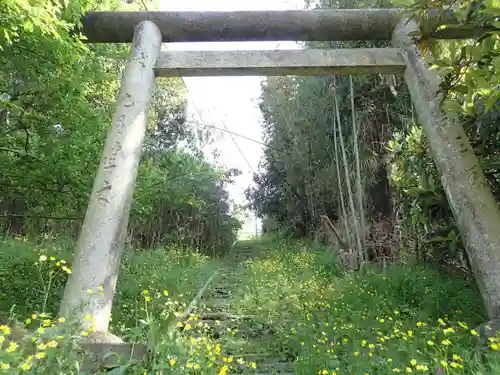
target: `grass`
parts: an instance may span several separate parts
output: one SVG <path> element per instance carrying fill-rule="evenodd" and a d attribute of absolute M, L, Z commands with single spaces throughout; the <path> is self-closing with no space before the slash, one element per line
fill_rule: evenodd
<path fill-rule="evenodd" d="M 500 373 L 500 362 L 496 352 L 496 342 L 490 342 L 490 347 L 482 351 L 475 351 L 476 334 L 471 328 L 484 321 L 485 315 L 482 302 L 475 285 L 462 280 L 457 280 L 421 266 L 392 266 L 385 276 L 372 271 L 364 275 L 341 276 L 338 267 L 332 260 L 333 254 L 324 249 L 302 253 L 303 245 L 281 242 L 271 245 L 264 254 L 240 267 L 241 279 L 245 280 L 235 294 L 234 314 L 258 314 L 255 320 L 264 325 L 272 324 L 274 334 L 263 340 L 255 340 L 253 348 L 241 341 L 236 346 L 244 346 L 247 352 L 269 352 L 295 362 L 294 374 L 368 374 L 413 373 L 435 374 L 446 373 L 469 374 L 489 374 Z M 228 334 L 227 345 L 232 342 Z"/>
<path fill-rule="evenodd" d="M 485 312 L 476 285 L 418 265 L 391 266 L 384 275 L 370 270 L 364 275 L 343 275 L 331 250 L 306 246 L 302 243 L 266 238 L 238 244 L 236 250 L 252 251 L 256 257 L 238 263 L 213 260 L 178 249 L 162 249 L 140 252 L 123 264 L 113 314 L 112 331 L 126 338 L 152 341 L 154 355 L 149 363 L 140 363 L 129 368 L 127 374 L 229 374 L 235 371 L 264 372 L 263 361 L 251 356 L 259 353 L 281 358 L 292 363 L 296 375 L 321 374 L 385 375 L 396 373 L 440 374 L 500 374 L 500 361 L 497 340 L 492 340 L 483 347 L 477 347 L 476 333 L 472 328 L 485 320 Z M 60 263 L 50 258 L 70 260 L 70 249 L 54 245 L 38 246 L 19 240 L 9 239 L 3 242 L 0 252 L 0 278 L 7 291 L 1 296 L 0 311 L 10 312 L 13 304 L 18 316 L 28 317 L 46 303 L 46 310 L 54 316 L 66 277 Z M 171 325 L 210 274 L 222 265 L 231 270 L 232 303 L 226 313 L 245 318 L 236 329 L 229 329 L 217 339 L 203 332 L 193 337 L 179 334 Z M 0 350 L 0 363 L 11 365 L 8 374 L 26 373 L 35 374 L 74 374 L 74 361 L 81 360 L 72 348 L 74 340 L 61 334 L 57 347 L 49 348 L 50 339 L 38 333 L 34 339 L 43 344 L 31 359 L 23 347 L 10 352 L 6 341 Z M 54 273 L 50 298 L 42 296 L 48 290 L 37 286 L 38 274 L 50 275 L 49 267 L 40 269 L 39 255 L 46 255 Z M 54 325 L 64 331 L 64 324 L 52 318 L 31 320 L 30 326 Z M 191 315 L 188 325 L 193 327 L 203 312 L 199 311 Z M 36 353 L 43 353 L 44 358 L 36 359 Z M 23 370 L 27 363 L 33 365 Z"/>
<path fill-rule="evenodd" d="M 31 353 L 33 345 L 13 347 L 9 341 L 10 336 L 15 335 L 18 327 L 26 328 L 32 331 L 42 328 L 52 327 L 55 333 L 37 332 L 32 340 L 43 349 L 42 354 L 47 365 L 37 369 L 33 374 L 55 374 L 59 368 L 61 374 L 77 374 L 74 369 L 74 362 L 82 363 L 82 354 L 68 356 L 67 351 L 74 352 L 74 340 L 68 336 L 73 327 L 67 322 L 60 322 L 56 319 L 70 266 L 72 255 L 72 248 L 66 244 L 48 243 L 36 245 L 22 238 L 7 238 L 0 242 L 0 284 L 2 285 L 0 297 L 0 374 L 4 365 L 9 367 L 3 370 L 10 374 L 21 373 L 30 373 L 28 368 L 23 370 L 28 357 L 32 365 L 35 360 Z M 205 281 L 220 265 L 219 261 L 183 249 L 170 248 L 147 251 L 140 251 L 122 263 L 112 315 L 110 330 L 126 340 L 146 342 L 151 334 L 153 326 L 157 329 L 170 327 L 175 317 L 174 313 L 183 311 Z M 57 338 L 57 348 L 49 348 L 52 356 L 58 357 L 54 364 L 47 360 L 48 354 L 46 344 L 53 341 Z M 151 298 L 158 302 L 161 295 L 161 303 L 148 303 Z M 63 362 L 59 357 L 66 357 Z M 152 322 L 154 316 L 156 321 Z"/>
<path fill-rule="evenodd" d="M 176 248 L 137 251 L 132 257 L 123 261 L 118 282 L 113 313 L 113 328 L 123 335 L 122 325 L 128 326 L 143 313 L 142 301 L 138 299 L 143 290 L 149 289 L 153 293 L 163 294 L 165 290 L 182 305 L 191 300 L 197 292 L 197 288 L 220 266 L 219 262 L 199 254 Z M 36 245 L 23 239 L 9 239 L 0 241 L 0 282 L 2 286 L 2 294 L 0 298 L 0 313 L 7 313 L 12 310 L 19 316 L 30 316 L 33 312 L 40 313 L 57 314 L 67 278 L 67 273 L 61 268 L 72 261 L 72 247 L 66 244 L 48 243 Z M 44 262 L 39 261 L 41 256 L 48 259 Z"/>

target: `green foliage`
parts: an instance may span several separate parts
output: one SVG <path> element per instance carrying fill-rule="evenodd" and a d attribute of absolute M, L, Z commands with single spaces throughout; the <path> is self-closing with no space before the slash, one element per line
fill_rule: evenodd
<path fill-rule="evenodd" d="M 411 4 L 402 4 L 408 7 L 408 13 L 421 21 L 422 26 L 421 35 L 417 36 L 423 54 L 442 77 L 441 90 L 443 97 L 443 108 L 449 115 L 457 118 L 463 125 L 495 196 L 499 197 L 500 182 L 498 178 L 499 165 L 497 155 L 500 145 L 496 136 L 491 135 L 498 133 L 499 103 L 498 75 L 499 35 L 493 29 L 498 27 L 498 5 L 495 1 L 459 2 L 441 1 L 437 3 L 433 2 L 431 7 L 445 10 L 458 20 L 458 25 L 445 25 L 441 28 L 458 27 L 469 29 L 483 28 L 493 30 L 470 40 L 437 41 L 429 38 L 429 33 L 435 29 L 429 26 L 427 10 L 429 3 L 426 1 L 416 1 Z M 387 145 L 392 157 L 392 181 L 397 188 L 405 217 L 403 223 L 407 230 L 407 236 L 417 244 L 417 250 L 424 258 L 429 255 L 436 259 L 443 260 L 468 268 L 468 264 L 455 222 L 437 173 L 427 147 L 425 138 L 418 126 L 410 122 L 397 133 Z"/>
<path fill-rule="evenodd" d="M 0 300 L 0 314 L 8 313 L 12 310 L 16 316 L 26 317 L 33 313 L 57 316 L 68 273 L 71 268 L 72 248 L 66 244 L 48 241 L 39 245 L 22 238 L 3 238 L 0 247 L 0 280 L 4 286 Z M 209 259 L 200 253 L 177 247 L 168 247 L 145 251 L 135 251 L 122 263 L 118 285 L 115 306 L 120 306 L 117 312 L 120 322 L 127 323 L 113 329 L 127 330 L 135 325 L 134 319 L 139 319 L 142 306 L 138 305 L 137 297 L 145 288 L 154 293 L 162 293 L 166 288 L 171 295 L 185 294 L 186 299 L 192 297 L 197 287 L 217 265 L 217 261 Z M 17 276 L 12 280 L 12 274 Z"/>
<path fill-rule="evenodd" d="M 228 203 L 229 198 L 225 188 L 235 171 L 217 170 L 200 157 L 183 151 L 170 150 L 151 154 L 144 159 L 141 165 L 132 209 L 130 230 L 132 237 L 132 243 L 142 247 L 149 247 L 156 243 L 174 243 L 187 245 L 214 253 L 230 247 L 236 238 L 237 230 L 241 227 L 240 222 L 233 218 L 231 209 Z"/>
<path fill-rule="evenodd" d="M 248 260 L 239 263 L 211 260 L 207 257 L 172 248 L 137 253 L 123 263 L 112 319 L 112 331 L 127 339 L 147 343 L 154 354 L 148 363 L 125 362 L 114 371 L 141 374 L 159 370 L 175 374 L 196 373 L 204 375 L 222 374 L 239 369 L 245 373 L 265 370 L 262 357 L 273 356 L 291 362 L 296 374 L 389 373 L 400 371 L 433 374 L 495 373 L 500 364 L 497 352 L 500 348 L 496 337 L 483 347 L 475 347 L 476 334 L 472 327 L 483 320 L 485 315 L 477 288 L 473 283 L 415 265 L 392 265 L 385 275 L 368 270 L 364 275 L 341 276 L 336 258 L 330 248 L 312 248 L 307 243 L 272 237 L 264 237 L 258 240 L 238 243 L 233 251 L 247 253 Z M 17 305 L 11 310 L 11 301 L 1 300 L 0 309 L 4 316 L 21 318 L 25 323 L 15 323 L 15 319 L 0 323 L 0 367 L 16 373 L 50 374 L 55 373 L 76 374 L 75 365 L 81 365 L 84 355 L 78 348 L 77 338 L 87 332 L 76 331 L 72 321 L 63 321 L 43 312 L 44 301 L 49 301 L 47 311 L 58 311 L 52 304 L 56 302 L 64 280 L 60 259 L 67 251 L 66 246 L 52 245 L 36 246 L 21 239 L 5 239 L 1 253 L 0 276 L 10 275 L 10 283 L 16 285 L 13 296 Z M 230 270 L 231 304 L 219 313 L 243 318 L 237 326 L 221 332 L 216 342 L 207 331 L 196 327 L 203 311 L 194 311 L 183 325 L 183 334 L 176 330 L 175 317 L 182 313 L 199 288 L 210 275 L 222 266 Z M 36 295 L 36 274 L 40 269 L 45 276 L 52 272 L 54 282 L 51 291 L 41 288 Z M 18 347 L 12 347 L 10 340 L 24 329 L 26 341 L 18 341 Z M 30 278 L 31 287 L 27 287 L 23 280 L 24 274 Z M 44 293 L 55 294 L 57 298 L 43 298 Z M 31 336 L 37 345 L 32 347 Z"/>
<path fill-rule="evenodd" d="M 20 0 L 4 0 L 2 3 L 2 12 L 0 16 L 0 23 L 3 32 L 0 38 L 0 48 L 13 43 L 17 42 L 26 35 L 34 32 L 49 37 L 60 38 L 60 31 L 69 25 L 60 17 L 63 10 L 63 4 L 55 2 L 36 1 Z"/>
<path fill-rule="evenodd" d="M 454 259 L 461 254 L 463 247 L 458 236 L 458 232 L 453 220 L 453 215 L 448 204 L 442 187 L 438 180 L 436 168 L 429 154 L 424 135 L 420 126 L 413 125 L 406 131 L 397 132 L 387 144 L 392 168 L 390 176 L 394 187 L 399 194 L 400 205 L 405 215 L 402 223 L 405 227 L 405 231 L 416 241 L 417 254 L 422 260 L 427 259 L 429 255 L 440 261 Z"/>
<path fill-rule="evenodd" d="M 445 0 L 432 3 L 433 7 L 447 12 L 459 22 L 454 25 L 445 23 L 437 27 L 429 24 L 427 10 L 430 3 L 426 0 L 419 0 L 409 5 L 407 11 L 413 17 L 422 21 L 424 26 L 419 37 L 424 45 L 424 50 L 428 48 L 433 54 L 429 61 L 443 76 L 441 88 L 449 100 L 445 104 L 445 108 L 454 113 L 474 114 L 474 107 L 478 101 L 484 103 L 483 111 L 498 110 L 498 105 L 500 98 L 500 90 L 497 83 L 500 79 L 500 37 L 498 33 L 500 26 L 498 10 L 500 6 L 499 0 L 461 1 L 451 1 Z M 483 34 L 466 41 L 455 41 L 437 42 L 432 40 L 424 43 L 431 31 L 458 27 L 471 30 L 480 29 L 486 30 Z"/>
<path fill-rule="evenodd" d="M 147 290 L 148 295 L 157 301 L 149 307 L 148 314 L 157 317 L 162 317 L 162 323 L 166 326 L 173 323 L 174 317 L 173 313 L 165 317 L 164 310 L 165 306 L 159 303 L 158 299 L 164 299 L 170 304 L 174 304 L 176 311 L 187 308 L 187 303 L 193 299 L 199 288 L 206 280 L 220 265 L 219 261 L 211 259 L 198 253 L 181 248 L 164 248 L 146 252 L 140 252 L 122 266 L 114 304 L 115 308 L 112 315 L 113 322 L 110 329 L 114 332 L 118 332 L 121 337 L 140 338 L 144 339 L 148 332 L 144 330 L 137 330 L 138 319 L 144 318 L 145 310 L 144 301 L 137 298 Z"/>
<path fill-rule="evenodd" d="M 61 297 L 67 279 L 66 272 L 62 271 L 60 266 L 65 264 L 54 265 L 57 263 L 49 259 L 49 263 L 53 263 L 54 267 L 44 267 L 44 262 L 40 262 L 40 256 L 51 256 L 58 260 L 67 260 L 71 253 L 67 247 L 51 245 L 34 247 L 33 242 L 29 242 L 22 238 L 2 239 L 0 246 L 0 282 L 4 285 L 0 299 L 0 312 L 7 313 L 12 309 L 17 316 L 27 317 L 34 313 L 39 313 L 43 312 L 55 315 L 58 311 Z"/>
<path fill-rule="evenodd" d="M 70 37 L 67 30 L 56 23 L 58 39 L 35 31 L 28 33 L 21 39 L 6 46 L 0 54 L 1 69 L 0 74 L 0 90 L 2 97 L 0 104 L 0 118 L 2 125 L 2 134 L 0 146 L 0 161 L 3 171 L 1 184 L 2 190 L 2 211 L 20 214 L 28 212 L 34 214 L 53 213 L 57 215 L 80 211 L 79 206 L 88 199 L 89 188 L 98 159 L 109 116 L 108 106 L 117 89 L 117 80 L 102 68 L 100 58 L 77 40 Z M 63 131 L 57 133 L 56 124 L 61 124 Z M 51 24 L 42 19 L 41 23 L 50 28 Z M 44 15 L 43 8 L 37 10 Z"/>
<path fill-rule="evenodd" d="M 83 12 L 88 9 L 115 9 L 121 6 L 117 0 L 106 3 L 82 0 L 56 2 L 7 0 L 0 10 L 5 40 L 0 45 L 0 164 L 2 172 L 0 179 L 0 229 L 17 235 L 47 233 L 53 236 L 76 238 L 83 219 L 118 91 L 120 74 L 124 70 L 127 45 L 87 45 L 75 32 Z M 234 171 L 218 170 L 205 161 L 199 148 L 196 134 L 186 122 L 186 106 L 185 91 L 179 79 L 158 79 L 150 111 L 150 124 L 140 170 L 129 235 L 130 242 L 141 247 L 151 247 L 168 243 L 188 244 L 213 253 L 227 249 L 234 239 L 240 223 L 232 217 L 226 188 Z M 137 8 L 138 4 L 126 4 L 127 9 Z"/>
<path fill-rule="evenodd" d="M 377 221 L 392 222 L 392 202 L 385 161 L 386 150 L 384 144 L 390 137 L 391 128 L 399 127 L 408 116 L 408 95 L 400 78 L 361 75 L 354 78 L 354 111 L 351 105 L 349 77 L 269 77 L 263 82 L 260 106 L 264 119 L 263 129 L 267 146 L 262 163 L 263 173 L 255 178 L 255 186 L 248 190 L 247 196 L 261 216 L 275 220 L 281 228 L 287 228 L 297 235 L 310 234 L 318 225 L 320 215 L 326 215 L 336 222 L 342 216 L 341 201 L 348 202 L 347 195 L 348 190 L 338 188 L 349 180 L 351 186 L 356 186 L 356 154 L 360 160 L 361 189 L 365 194 L 363 208 L 369 218 L 368 222 Z M 305 48 L 333 48 L 386 47 L 387 42 L 307 42 Z M 316 5 L 320 8 L 348 8 L 367 7 L 366 3 L 349 1 L 335 2 L 324 0 Z M 343 159 L 335 154 L 335 138 L 346 143 L 347 177 L 343 174 Z M 338 102 L 340 122 L 339 130 L 335 131 L 335 98 Z M 359 127 L 357 134 L 353 133 L 352 112 L 354 112 Z M 379 2 L 369 7 L 391 7 L 389 2 Z M 341 176 L 336 173 L 337 162 L 342 167 Z M 359 147 L 354 147 L 354 138 L 358 138 Z M 362 228 L 363 233 L 371 228 Z"/>

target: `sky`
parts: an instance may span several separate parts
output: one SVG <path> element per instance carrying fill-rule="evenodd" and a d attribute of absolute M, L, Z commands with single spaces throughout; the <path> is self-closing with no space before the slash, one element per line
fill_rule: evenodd
<path fill-rule="evenodd" d="M 237 133 L 254 140 L 261 142 L 261 117 L 257 102 L 260 92 L 260 83 L 263 77 L 186 77 L 184 80 L 188 90 L 188 115 L 193 121 L 213 125 Z M 243 173 L 235 179 L 235 185 L 230 187 L 229 193 L 236 204 L 243 204 L 247 202 L 244 195 L 245 189 L 252 184 L 253 173 L 258 171 L 258 166 L 262 153 L 262 145 L 237 136 L 232 140 L 229 134 L 220 131 L 222 137 L 208 149 L 207 153 L 215 147 L 220 150 L 219 162 L 230 168 L 239 168 Z M 158 0 L 159 11 L 225 11 L 248 10 L 288 10 L 303 9 L 305 0 L 168 0 Z M 238 42 L 170 43 L 166 45 L 169 50 L 245 50 L 296 49 L 301 48 L 294 42 L 286 41 L 278 42 Z M 256 227 L 260 227 L 260 221 L 251 214 L 244 224 L 243 233 L 255 233 Z"/>

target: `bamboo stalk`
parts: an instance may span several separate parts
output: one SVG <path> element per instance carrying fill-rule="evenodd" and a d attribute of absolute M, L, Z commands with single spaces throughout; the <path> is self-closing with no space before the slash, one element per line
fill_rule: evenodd
<path fill-rule="evenodd" d="M 365 261 L 368 259 L 368 255 L 364 246 L 365 239 L 364 234 L 366 227 L 364 215 L 363 200 L 363 193 L 361 181 L 361 172 L 359 155 L 358 132 L 355 109 L 354 104 L 354 92 L 352 76 L 349 76 L 350 84 L 351 107 L 352 113 L 353 137 L 353 151 L 355 158 L 356 179 L 357 189 L 357 194 L 359 210 L 359 221 L 361 228 L 359 233 L 361 246 L 363 247 L 362 251 Z"/>
<path fill-rule="evenodd" d="M 340 145 L 345 175 L 346 184 L 348 196 L 348 200 L 352 218 L 354 228 L 355 236 L 356 243 L 358 252 L 362 251 L 358 221 L 356 217 L 356 213 L 353 196 L 351 184 L 349 176 L 349 169 L 348 167 L 344 141 L 343 139 L 342 128 L 340 120 L 340 113 L 338 105 L 338 100 L 335 86 L 334 82 L 333 91 L 334 89 L 335 110 L 337 119 L 339 134 Z"/>

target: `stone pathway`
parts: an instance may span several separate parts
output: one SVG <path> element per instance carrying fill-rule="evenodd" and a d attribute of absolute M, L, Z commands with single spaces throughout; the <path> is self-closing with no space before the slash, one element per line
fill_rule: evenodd
<path fill-rule="evenodd" d="M 228 374 L 242 374 L 265 375 L 277 374 L 284 375 L 293 375 L 293 367 L 292 360 L 276 354 L 267 345 L 275 340 L 273 327 L 261 323 L 253 317 L 248 315 L 239 315 L 235 302 L 239 302 L 235 295 L 245 289 L 245 261 L 259 255 L 253 248 L 237 244 L 227 258 L 225 267 L 219 271 L 219 275 L 211 282 L 200 301 L 201 312 L 197 313 L 198 319 L 196 326 L 202 325 L 201 329 L 197 328 L 185 333 L 191 336 L 198 337 L 202 335 L 209 335 L 214 342 L 220 344 L 222 351 L 227 358 L 234 357 L 229 365 Z M 239 364 L 236 359 L 241 359 Z"/>

